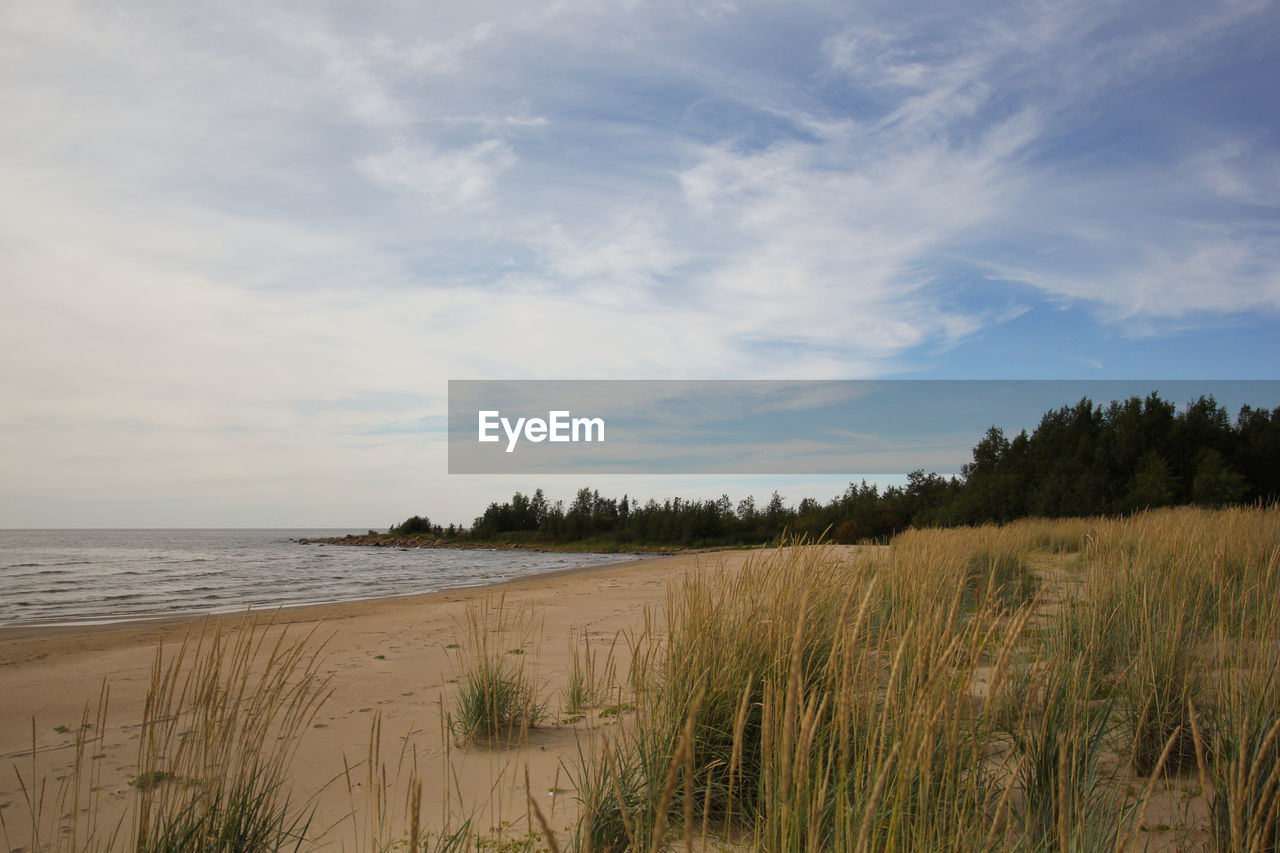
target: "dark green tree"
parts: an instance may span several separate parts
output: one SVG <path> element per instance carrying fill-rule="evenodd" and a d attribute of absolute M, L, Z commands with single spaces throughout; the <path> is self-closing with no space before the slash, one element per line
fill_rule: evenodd
<path fill-rule="evenodd" d="M 1249 492 L 1249 485 L 1244 476 L 1227 464 L 1221 453 L 1213 448 L 1206 448 L 1200 451 L 1192 486 L 1192 499 L 1197 504 L 1205 506 L 1221 506 L 1243 501 Z"/>
<path fill-rule="evenodd" d="M 1170 467 L 1159 454 L 1152 452 L 1145 455 L 1141 460 L 1125 501 L 1127 508 L 1132 511 L 1161 507 L 1172 504 L 1177 494 L 1177 481 Z"/>

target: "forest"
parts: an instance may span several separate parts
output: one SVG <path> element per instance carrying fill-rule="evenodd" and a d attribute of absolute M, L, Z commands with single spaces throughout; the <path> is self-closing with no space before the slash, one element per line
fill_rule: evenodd
<path fill-rule="evenodd" d="M 750 498 L 734 502 L 729 498 L 647 500 L 607 497 L 590 488 L 579 489 L 571 503 L 547 500 L 541 488 L 528 496 L 517 491 L 508 502 L 490 504 L 469 528 L 434 525 L 427 516 L 415 516 L 390 528 L 389 535 L 431 537 L 460 542 L 562 546 L 576 544 L 605 549 L 636 547 L 708 547 L 765 544 L 793 534 L 843 543 L 882 541 L 910 527 L 947 527 L 1009 521 L 1024 517 L 1050 518 L 1123 515 L 1150 508 L 1180 505 L 1219 506 L 1275 502 L 1280 495 L 1280 410 L 1243 406 L 1234 418 L 1212 397 L 1201 397 L 1180 408 L 1154 394 L 1101 405 L 1086 399 L 1045 413 L 1035 429 L 1009 437 L 995 424 L 977 442 L 958 477 L 913 471 L 901 487 L 852 482 L 842 494 L 825 502 L 806 497 L 791 505 L 776 490 L 763 507 Z"/>

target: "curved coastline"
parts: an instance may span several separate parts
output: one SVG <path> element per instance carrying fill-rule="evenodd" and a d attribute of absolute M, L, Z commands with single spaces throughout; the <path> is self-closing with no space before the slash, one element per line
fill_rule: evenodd
<path fill-rule="evenodd" d="M 518 551 L 549 553 L 624 553 L 669 556 L 681 553 L 699 553 L 730 549 L 728 548 L 677 548 L 639 544 L 615 545 L 609 549 L 602 549 L 599 542 L 590 542 L 559 544 L 543 542 L 533 544 L 515 541 L 475 541 L 467 539 L 453 539 L 415 534 L 401 535 L 384 534 L 371 531 L 365 534 L 349 534 L 338 537 L 303 537 L 291 540 L 303 545 L 326 545 L 412 549 L 436 549 Z"/>
<path fill-rule="evenodd" d="M 276 531 L 152 531 L 128 532 L 43 531 L 34 536 L 5 535 L 0 543 L 8 558 L 0 567 L 5 589 L 0 595 L 0 640 L 17 632 L 56 632 L 210 616 L 381 598 L 391 598 L 493 583 L 568 568 L 627 562 L 652 556 L 646 553 L 606 549 L 602 552 L 488 548 L 481 549 L 380 547 L 341 548 L 298 544 L 298 537 L 326 537 L 326 532 L 310 530 Z M 70 569 L 63 567 L 73 556 L 77 563 Z"/>
<path fill-rule="evenodd" d="M 605 570 L 623 570 L 673 554 L 641 556 L 633 560 L 547 570 L 496 581 L 463 584 L 426 591 L 320 601 L 194 612 L 162 616 L 125 617 L 118 619 L 18 625 L 0 625 L 0 667 L 9 663 L 2 650 L 7 645 L 29 641 L 47 641 L 69 636 L 118 634 L 121 641 L 112 645 L 129 644 L 144 638 L 151 642 L 160 637 L 168 638 L 185 634 L 189 628 L 211 621 L 219 621 L 228 625 L 238 624 L 247 614 L 260 621 L 273 621 L 284 624 L 348 618 L 375 612 L 387 605 L 411 606 L 428 604 L 435 600 L 451 600 L 451 596 L 503 589 L 521 589 L 533 583 L 593 574 Z"/>

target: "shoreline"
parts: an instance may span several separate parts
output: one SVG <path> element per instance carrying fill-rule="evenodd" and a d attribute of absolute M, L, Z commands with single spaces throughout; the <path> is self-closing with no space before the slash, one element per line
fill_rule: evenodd
<path fill-rule="evenodd" d="M 6 647 L 21 643 L 54 641 L 66 637 L 120 635 L 121 642 L 110 646 L 134 642 L 143 637 L 170 639 L 207 622 L 219 622 L 225 625 L 238 625 L 247 616 L 252 616 L 256 623 L 290 624 L 300 622 L 323 622 L 374 614 L 389 607 L 407 607 L 428 605 L 437 600 L 450 601 L 452 596 L 524 588 L 539 581 L 548 581 L 632 568 L 666 557 L 679 557 L 673 554 L 640 557 L 633 560 L 549 570 L 503 580 L 460 585 L 436 590 L 330 601 L 255 607 L 233 610 L 128 618 L 99 623 L 72 623 L 0 626 L 0 666 L 10 665 Z"/>
<path fill-rule="evenodd" d="M 106 589 L 97 596 L 82 591 L 58 598 L 68 587 L 50 587 L 51 596 L 28 609 L 17 593 L 6 601 L 0 625 L 0 645 L 14 639 L 33 639 L 55 635 L 168 625 L 173 623 L 242 617 L 247 612 L 295 611 L 308 607 L 327 607 L 384 598 L 395 599 L 493 585 L 572 569 L 629 564 L 671 554 L 639 551 L 559 551 L 537 548 L 449 548 L 434 557 L 422 552 L 386 556 L 388 565 L 370 553 L 346 557 L 331 551 L 332 561 L 322 561 L 325 555 L 300 546 L 299 542 L 326 546 L 318 539 L 279 537 L 268 543 L 271 553 L 285 561 L 285 568 L 298 561 L 301 585 L 256 583 L 264 568 L 249 576 L 251 561 L 233 559 L 222 570 L 188 570 L 187 563 L 215 565 L 200 551 L 197 560 L 165 558 L 163 572 L 173 565 L 173 580 L 162 574 L 160 583 L 186 585 L 194 589 L 188 595 L 180 588 L 159 597 L 134 578 L 125 578 L 125 589 Z M 18 582 L 33 590 L 43 575 L 68 575 L 71 571 L 39 554 L 41 562 L 17 563 Z M 109 558 L 98 575 L 110 582 L 118 568 Z M 122 575 L 147 575 L 141 556 Z M 371 578 L 364 578 L 365 564 L 370 560 Z M 130 599 L 116 606 L 111 598 Z M 454 561 L 466 564 L 453 570 Z M 384 551 L 411 551 L 402 547 Z"/>
<path fill-rule="evenodd" d="M 450 539 L 420 534 L 393 535 L 389 533 L 370 532 L 363 534 L 348 534 L 338 537 L 303 537 L 289 540 L 302 545 L 412 549 L 435 549 L 521 551 L 542 553 L 607 554 L 629 554 L 660 556 L 675 556 L 680 554 L 707 553 L 728 550 L 751 550 L 769 546 L 767 544 L 740 546 L 731 545 L 691 548 L 639 543 L 612 543 L 617 546 L 609 551 L 598 546 L 606 543 L 585 541 L 559 544 L 545 542 L 529 543 L 514 541 L 479 541 Z"/>
<path fill-rule="evenodd" d="M 317 826 L 337 827 L 322 843 L 305 849 L 340 849 L 352 826 L 352 802 L 346 789 L 329 783 L 369 755 L 371 731 L 382 731 L 385 746 L 412 742 L 423 779 L 423 815 L 439 815 L 463 798 L 485 827 L 525 816 L 524 773 L 528 772 L 536 790 L 562 790 L 548 810 L 558 830 L 570 825 L 576 813 L 575 793 L 563 770 L 615 720 L 592 715 L 577 721 L 557 713 L 518 749 L 458 748 L 446 732 L 456 683 L 466 665 L 463 653 L 469 615 L 502 599 L 510 613 L 524 613 L 530 629 L 523 642 L 510 635 L 502 643 L 522 644 L 521 659 L 535 671 L 540 693 L 558 711 L 575 652 L 586 642 L 602 656 L 611 653 L 620 678 L 630 668 L 630 638 L 645 630 L 646 616 L 665 606 L 668 587 L 690 573 L 720 567 L 734 572 L 761 550 L 677 555 L 555 570 L 495 583 L 408 595 L 249 612 L 210 617 L 183 617 L 95 626 L 0 629 L 0 757 L 21 768 L 25 778 L 57 779 L 73 771 L 75 724 L 98 701 L 104 680 L 110 688 L 109 716 L 99 738 L 104 771 L 100 782 L 108 807 L 127 820 L 137 765 L 137 734 L 159 642 L 170 656 L 188 634 L 217 624 L 229 638 L 245 628 L 268 626 L 271 635 L 307 636 L 322 650 L 323 673 L 331 678 L 331 695 L 305 736 L 294 761 L 292 782 L 299 802 L 315 796 Z M 25 844 L 21 789 L 13 773 L 0 773 L 0 797 L 13 846 Z"/>

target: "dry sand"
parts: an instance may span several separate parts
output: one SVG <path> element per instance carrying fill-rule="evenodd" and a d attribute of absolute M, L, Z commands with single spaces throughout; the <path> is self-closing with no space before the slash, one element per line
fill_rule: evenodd
<path fill-rule="evenodd" d="M 541 575 L 490 587 L 284 610 L 274 618 L 301 633 L 318 626 L 316 637 L 327 638 L 324 669 L 333 676 L 333 693 L 302 742 L 294 768 L 295 791 L 318 795 L 314 827 L 333 826 L 320 846 L 329 849 L 369 849 L 370 843 L 356 841 L 366 804 L 364 768 L 351 775 L 359 783 L 354 801 L 343 778 L 343 759 L 355 766 L 368 755 L 372 719 L 381 716 L 383 760 L 394 784 L 401 747 L 409 737 L 424 785 L 423 821 L 431 829 L 470 813 L 480 831 L 510 820 L 515 835 L 526 831 L 525 776 L 556 831 L 567 830 L 576 815 L 575 791 L 568 770 L 591 739 L 617 722 L 593 713 L 582 721 L 565 723 L 559 693 L 569 677 L 571 637 L 587 636 L 601 657 L 617 635 L 642 629 L 645 609 L 662 607 L 668 583 L 700 567 L 739 568 L 752 552 L 737 551 L 673 556 Z M 57 777 L 69 772 L 74 734 L 56 727 L 76 728 L 88 703 L 96 701 L 103 678 L 110 684 L 110 712 L 103 740 L 92 748 L 104 755 L 102 784 L 110 803 L 123 812 L 131 791 L 126 784 L 136 773 L 137 730 L 158 638 L 176 644 L 193 624 L 192 619 L 88 629 L 0 629 L 0 803 L 12 846 L 27 845 L 29 819 L 14 768 L 50 779 L 49 799 Z M 550 705 L 551 719 L 518 748 L 458 748 L 445 742 L 441 711 L 450 708 L 452 680 L 459 674 L 457 651 L 447 647 L 464 640 L 467 608 L 501 593 L 509 609 L 526 608 L 540 628 L 523 651 Z M 619 680 L 624 680 L 629 662 L 626 638 L 616 644 Z M 404 830 L 398 816 L 387 830 L 394 837 Z M 389 801 L 402 814 L 402 792 Z M 33 729 L 37 762 L 32 768 Z"/>

